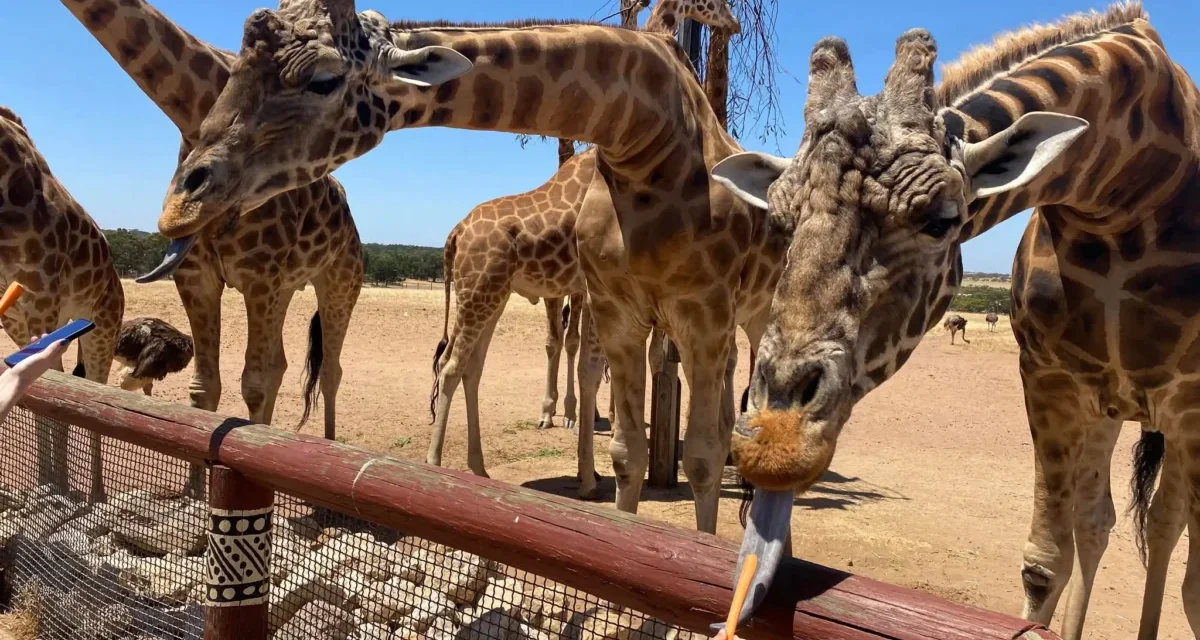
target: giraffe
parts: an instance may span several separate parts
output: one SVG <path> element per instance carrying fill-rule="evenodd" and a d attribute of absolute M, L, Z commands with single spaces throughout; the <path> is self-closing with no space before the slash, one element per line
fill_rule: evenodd
<path fill-rule="evenodd" d="M 452 394 L 461 379 L 465 386 L 468 426 L 468 467 L 476 474 L 486 477 L 478 418 L 478 386 L 491 335 L 512 291 L 531 300 L 544 299 L 548 328 L 547 353 L 548 357 L 547 388 L 539 429 L 551 426 L 557 396 L 558 365 L 563 342 L 563 328 L 567 329 L 568 374 L 565 410 L 570 427 L 576 412 L 571 369 L 579 343 L 578 331 L 591 331 L 592 327 L 561 326 L 562 297 L 579 297 L 573 309 L 581 310 L 585 281 L 579 265 L 575 233 L 576 218 L 587 189 L 595 174 L 596 149 L 566 159 L 548 182 L 528 193 L 495 199 L 479 205 L 450 232 L 445 245 L 446 317 L 443 337 L 434 355 L 435 382 L 431 400 L 434 427 L 427 458 L 429 464 L 440 465 Z M 725 3 L 712 4 L 709 0 L 660 0 L 648 16 L 644 31 L 671 35 L 681 20 L 690 18 L 713 27 L 737 32 L 741 27 Z M 593 420 L 577 429 L 581 451 L 591 451 L 584 442 L 592 437 L 600 372 L 590 360 L 580 371 L 581 412 Z M 598 478 L 592 463 L 579 460 L 580 497 L 595 498 Z M 661 370 L 661 336 L 655 335 L 649 350 L 650 371 Z M 458 301 L 453 332 L 449 331 L 450 284 L 453 280 Z M 636 28 L 640 2 L 623 13 L 623 28 Z M 567 154 L 560 145 L 560 160 Z"/>
<path fill-rule="evenodd" d="M 812 52 L 805 136 L 793 161 L 752 154 L 731 157 L 715 170 L 718 179 L 792 228 L 794 250 L 780 280 L 751 393 L 752 414 L 739 421 L 732 440 L 738 467 L 756 486 L 749 530 L 776 532 L 794 492 L 803 491 L 829 466 L 839 433 L 856 401 L 894 374 L 947 307 L 962 278 L 960 245 L 1020 211 L 1035 207 L 1014 260 L 1011 321 L 1020 350 L 1020 370 L 1035 453 L 1033 516 L 1021 568 L 1025 618 L 1048 625 L 1070 582 L 1061 633 L 1068 640 L 1082 637 L 1092 585 L 1116 517 L 1110 489 L 1110 460 L 1123 420 L 1143 423 L 1135 470 L 1135 509 L 1149 555 L 1139 639 L 1156 637 L 1168 560 L 1185 526 L 1200 532 L 1200 431 L 1190 410 L 1198 393 L 1200 298 L 1194 283 L 1200 268 L 1200 137 L 1197 87 L 1170 57 L 1139 2 L 1132 2 L 1003 35 L 944 69 L 941 85 L 932 84 L 936 45 L 930 33 L 917 29 L 900 36 L 882 94 L 859 96 L 847 45 L 836 38 L 821 40 Z M 1200 633 L 1200 537 L 1192 535 L 1182 600 L 1193 634 Z M 768 553 L 771 536 L 747 533 L 742 549 Z M 774 570 L 769 566 L 754 579 L 765 585 Z M 1163 481 L 1148 503 L 1161 464 Z"/>
<path fill-rule="evenodd" d="M 966 335 L 966 330 L 967 320 L 958 314 L 947 316 L 943 324 L 943 328 L 950 333 L 952 346 L 954 344 L 955 334 L 961 331 L 963 342 L 970 345 Z"/>
<path fill-rule="evenodd" d="M 319 307 L 311 320 L 304 386 L 305 406 L 301 424 L 307 419 L 318 394 L 323 396 L 325 437 L 333 439 L 336 429 L 336 399 L 342 375 L 340 356 L 349 322 L 363 283 L 362 245 L 341 185 L 333 177 L 324 177 L 276 196 L 253 208 L 230 209 L 193 237 L 193 246 L 171 245 L 163 265 L 138 281 L 151 281 L 172 275 L 188 318 L 195 345 L 195 368 L 189 388 L 191 405 L 210 411 L 218 409 L 222 385 L 220 376 L 221 298 L 227 286 L 244 295 L 247 317 L 247 344 L 240 390 L 252 421 L 270 424 L 287 363 L 283 347 L 282 328 L 293 294 L 312 282 Z M 200 137 L 200 125 L 228 78 L 235 55 L 200 41 L 142 0 L 128 0 L 115 4 L 106 0 L 62 0 L 67 7 L 154 103 L 160 107 L 182 133 L 181 158 Z M 203 469 L 195 467 L 187 488 L 193 495 L 203 492 Z"/>
<path fill-rule="evenodd" d="M 20 348 L 29 344 L 35 337 L 49 333 L 74 318 L 91 319 L 96 328 L 78 340 L 78 363 L 74 373 L 99 384 L 107 384 L 125 303 L 123 289 L 113 263 L 108 243 L 97 224 L 52 173 L 21 119 L 7 107 L 0 106 L 0 286 L 19 281 L 27 291 L 3 317 L 3 329 Z M 68 426 L 52 422 L 38 426 L 38 484 L 52 484 L 65 489 L 68 485 Z M 96 503 L 105 499 L 100 437 L 93 433 L 88 436 L 91 460 L 90 497 Z"/>
<path fill-rule="evenodd" d="M 987 323 L 989 332 L 995 332 L 999 317 L 994 308 L 989 311 L 985 317 L 985 322 Z M 964 332 L 964 339 L 965 337 L 965 330 Z"/>
<path fill-rule="evenodd" d="M 618 419 L 610 445 L 620 510 L 636 512 L 648 462 L 648 443 L 644 427 L 647 336 L 652 329 L 663 329 L 678 347 L 691 394 L 682 465 L 694 495 L 698 529 L 715 531 L 719 486 L 733 420 L 732 392 L 721 393 L 735 325 L 744 327 L 754 348 L 766 325 L 774 284 L 782 268 L 787 239 L 774 231 L 767 216 L 709 180 L 709 169 L 742 148 L 719 124 L 683 50 L 673 38 L 592 24 L 523 21 L 498 25 L 390 22 L 376 11 L 355 12 L 353 0 L 287 0 L 276 10 L 258 10 L 247 21 L 236 71 L 202 126 L 204 142 L 179 163 L 158 221 L 160 231 L 182 243 L 234 202 L 250 207 L 281 191 L 321 176 L 378 145 L 387 131 L 416 126 L 445 126 L 569 138 L 596 145 L 597 178 L 589 184 L 576 224 L 578 249 L 599 344 L 609 363 Z"/>

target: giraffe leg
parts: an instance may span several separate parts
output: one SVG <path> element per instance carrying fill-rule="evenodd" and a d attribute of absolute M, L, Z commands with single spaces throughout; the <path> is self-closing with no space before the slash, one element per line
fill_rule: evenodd
<path fill-rule="evenodd" d="M 322 360 L 320 364 L 319 381 L 323 401 L 325 438 L 334 439 L 336 432 L 336 404 L 343 372 L 340 360 L 346 335 L 362 287 L 361 261 L 347 268 L 351 271 L 332 272 L 341 274 L 341 278 L 320 278 L 314 281 L 314 289 L 317 297 L 321 326 L 321 338 Z"/>
<path fill-rule="evenodd" d="M 547 322 L 547 336 L 546 341 L 547 365 L 546 388 L 542 409 L 542 414 L 537 426 L 538 430 L 553 428 L 553 418 L 556 412 L 558 397 L 558 374 L 564 339 L 564 332 L 561 319 L 563 301 L 561 297 L 543 299 Z"/>
<path fill-rule="evenodd" d="M 582 325 L 585 335 L 582 341 L 579 363 L 580 411 L 577 434 L 578 438 L 577 453 L 578 473 L 576 478 L 580 481 L 579 498 L 586 500 L 598 498 L 598 484 L 601 476 L 595 471 L 594 448 L 594 424 L 596 416 L 597 396 L 603 374 L 604 356 L 599 346 L 590 312 L 585 306 L 582 315 Z"/>
<path fill-rule="evenodd" d="M 153 385 L 153 381 L 148 378 L 142 388 L 144 395 L 148 396 L 152 396 Z"/>
<path fill-rule="evenodd" d="M 736 342 L 736 328 L 730 335 L 728 343 L 728 352 L 724 374 L 720 409 L 721 431 L 731 433 L 736 417 L 736 408 L 734 398 L 734 379 L 738 358 L 738 348 Z M 728 450 L 728 442 L 725 446 Z"/>
<path fill-rule="evenodd" d="M 1071 582 L 1063 622 L 1062 637 L 1066 640 L 1080 640 L 1083 636 L 1083 630 L 1093 585 L 1099 565 L 1108 545 L 1110 532 L 1117 520 L 1110 485 L 1111 472 L 1110 463 L 1121 425 L 1121 421 L 1105 420 L 1088 428 L 1074 472 L 1074 536 L 1079 573 Z"/>
<path fill-rule="evenodd" d="M 648 463 L 648 441 L 644 425 L 646 381 L 646 344 L 649 327 L 636 324 L 618 312 L 608 315 L 598 313 L 589 295 L 589 310 L 594 320 L 590 323 L 596 330 L 599 345 L 610 366 L 611 390 L 614 395 L 617 414 L 610 443 L 610 450 L 616 482 L 616 503 L 618 510 L 636 514 Z"/>
<path fill-rule="evenodd" d="M 463 378 L 466 368 L 470 366 L 484 330 L 494 323 L 493 318 L 498 319 L 507 300 L 507 294 L 502 298 L 488 294 L 488 284 L 484 282 L 460 276 L 456 281 L 456 290 L 458 298 L 455 321 L 436 366 L 437 378 L 433 401 L 434 415 L 433 428 L 426 463 L 440 467 L 446 431 L 453 396 Z"/>
<path fill-rule="evenodd" d="M 1200 637 L 1200 535 L 1192 532 L 1200 532 L 1200 495 L 1197 495 L 1197 487 L 1193 485 L 1188 499 L 1189 507 L 1189 519 L 1188 523 L 1189 535 L 1188 560 L 1182 587 L 1182 598 L 1185 612 L 1193 637 Z M 1196 477 L 1193 470 L 1190 476 L 1194 482 Z M 1198 461 L 1192 460 L 1193 464 Z"/>
<path fill-rule="evenodd" d="M 569 429 L 575 428 L 578 417 L 577 413 L 578 397 L 576 391 L 577 382 L 576 377 L 577 358 L 581 347 L 581 318 L 583 314 L 583 309 L 586 303 L 583 294 L 573 294 L 569 297 L 571 309 L 564 339 L 567 362 L 566 368 L 567 378 L 563 404 L 564 408 L 564 419 L 565 427 Z"/>
<path fill-rule="evenodd" d="M 1086 420 L 1077 385 L 1070 374 L 1058 370 L 1041 374 L 1021 368 L 1028 418 L 1035 450 L 1034 481 L 1034 503 L 1029 537 L 1025 545 L 1022 575 L 1025 597 L 1022 617 L 1046 626 L 1050 623 L 1061 595 L 1071 576 L 1074 560 L 1074 512 L 1075 467 L 1087 436 L 1089 423 L 1097 420 Z"/>
<path fill-rule="evenodd" d="M 96 328 L 79 340 L 80 358 L 84 365 L 86 379 L 101 385 L 107 384 L 110 372 L 121 321 L 119 311 L 98 314 L 93 318 Z M 104 502 L 106 498 L 104 483 L 101 437 L 95 432 L 89 431 L 87 435 L 90 457 L 91 485 L 90 498 L 92 502 Z M 66 454 L 64 441 L 63 457 Z"/>
<path fill-rule="evenodd" d="M 272 291 L 263 299 L 246 298 L 247 318 L 247 341 L 241 385 L 242 396 L 248 410 L 250 421 L 261 424 L 272 424 L 275 400 L 287 367 L 286 355 L 283 348 L 283 324 L 286 318 L 286 313 L 294 291 Z"/>
<path fill-rule="evenodd" d="M 487 353 L 500 314 L 497 313 L 482 332 L 477 346 L 470 361 L 463 371 L 463 385 L 467 419 L 468 453 L 468 467 L 475 474 L 482 477 L 489 477 L 486 472 L 481 439 L 478 398 L 478 390 Z"/>
<path fill-rule="evenodd" d="M 189 255 L 176 273 L 175 278 L 176 288 L 189 321 L 189 325 L 194 344 L 193 375 L 189 385 L 189 395 L 192 406 L 203 410 L 215 412 L 219 406 L 222 390 L 220 371 L 221 303 L 224 286 L 212 269 L 201 267 L 201 260 Z M 187 484 L 184 491 L 185 495 L 203 500 L 206 492 L 205 466 L 193 464 L 190 469 Z"/>
<path fill-rule="evenodd" d="M 1168 451 L 1163 460 L 1160 483 L 1151 503 L 1146 522 L 1147 571 L 1138 636 L 1138 640 L 1156 640 L 1158 633 L 1167 575 L 1172 553 L 1180 538 L 1188 520 L 1189 491 L 1180 461 L 1174 451 Z"/>
<path fill-rule="evenodd" d="M 715 534 L 722 471 L 729 449 L 733 419 L 724 420 L 722 387 L 724 383 L 730 328 L 706 340 L 682 335 L 678 345 L 683 369 L 690 388 L 689 403 L 682 466 L 694 496 L 697 530 Z M 732 394 L 729 395 L 729 409 L 732 413 Z"/>

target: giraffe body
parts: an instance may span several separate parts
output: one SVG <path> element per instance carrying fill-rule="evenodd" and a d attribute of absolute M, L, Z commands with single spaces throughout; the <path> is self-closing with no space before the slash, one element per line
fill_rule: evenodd
<path fill-rule="evenodd" d="M 1172 61 L 1139 3 L 1132 2 L 1002 36 L 945 69 L 940 87 L 932 84 L 936 45 L 928 32 L 912 30 L 897 40 L 896 59 L 879 96 L 859 96 L 845 42 L 827 38 L 813 50 L 805 138 L 794 162 L 743 154 L 716 171 L 744 197 L 793 222 L 795 244 L 824 240 L 817 248 L 794 254 L 781 279 L 751 398 L 753 413 L 734 430 L 739 469 L 761 487 L 803 491 L 829 465 L 836 437 L 855 402 L 896 372 L 949 303 L 962 278 L 960 245 L 1020 211 L 1036 207 L 1014 261 L 1012 318 L 1035 454 L 1033 517 L 1021 571 L 1027 619 L 1048 625 L 1064 592 L 1063 638 L 1081 639 L 1092 586 L 1116 518 L 1110 485 L 1111 456 L 1123 421 L 1142 422 L 1143 434 L 1136 454 L 1134 486 L 1149 558 L 1139 639 L 1156 638 L 1168 560 L 1185 526 L 1200 530 L 1200 427 L 1194 419 L 1200 366 L 1200 294 L 1194 286 L 1200 265 L 1200 144 L 1198 92 L 1185 70 Z M 1182 598 L 1193 634 L 1200 632 L 1200 555 L 1193 535 Z M 1151 500 L 1160 465 L 1162 480 Z"/>
<path fill-rule="evenodd" d="M 195 346 L 195 367 L 190 389 L 191 405 L 211 411 L 218 409 L 222 386 L 220 377 L 221 297 L 227 286 L 243 293 L 247 316 L 247 345 L 240 389 L 252 422 L 270 423 L 287 363 L 283 348 L 282 326 L 293 294 L 312 283 L 319 308 L 310 325 L 310 346 L 307 360 L 305 419 L 318 393 L 324 396 L 324 428 L 329 439 L 336 431 L 336 399 L 342 372 L 339 355 L 362 284 L 362 247 L 342 186 L 328 175 L 247 209 L 230 208 L 197 232 L 188 250 L 168 249 L 176 259 L 156 270 L 151 279 L 172 274 L 189 321 Z M 143 1 L 129 0 L 115 5 L 104 0 L 64 0 L 64 4 L 179 129 L 183 138 L 180 154 L 184 158 L 200 134 L 200 124 L 228 79 L 234 55 L 200 41 Z M 188 484 L 192 493 L 203 492 L 203 469 L 196 467 Z"/>
<path fill-rule="evenodd" d="M 477 389 L 488 341 L 512 291 L 531 300 L 544 299 L 547 317 L 547 389 L 538 428 L 551 427 L 557 401 L 558 366 L 566 332 L 568 363 L 566 410 L 568 426 L 574 426 L 576 406 L 572 370 L 580 342 L 578 315 L 566 327 L 558 320 L 563 297 L 578 297 L 572 306 L 576 313 L 582 312 L 582 294 L 587 290 L 576 247 L 575 223 L 585 194 L 595 175 L 596 149 L 575 156 L 572 143 L 559 141 L 560 168 L 547 183 L 528 193 L 494 199 L 478 206 L 450 232 L 445 247 L 448 288 L 453 273 L 458 303 L 453 332 L 447 332 L 435 356 L 435 387 L 431 403 L 434 425 L 427 462 L 440 466 L 451 398 L 460 379 L 465 381 L 468 423 L 468 465 L 476 474 L 486 476 L 479 434 Z M 600 354 L 585 351 L 579 375 L 584 417 L 579 429 L 581 497 L 594 497 L 597 479 L 590 453 L 597 392 L 605 364 Z M 727 5 L 703 0 L 663 0 L 655 5 L 644 28 L 651 33 L 671 33 L 682 19 L 692 18 L 725 32 L 741 29 Z M 655 336 L 649 351 L 652 374 L 661 369 L 660 335 Z M 635 29 L 641 4 L 630 5 L 622 15 L 623 28 Z M 610 422 L 614 421 L 615 402 L 609 407 Z"/>
<path fill-rule="evenodd" d="M 8 108 L 0 108 L 0 287 L 16 281 L 25 286 L 26 292 L 1 320 L 5 331 L 16 344 L 23 347 L 42 334 L 50 333 L 72 319 L 89 319 L 96 328 L 78 340 L 79 365 L 75 371 L 93 382 L 107 384 L 124 307 L 123 291 L 106 239 L 98 226 L 53 175 L 19 117 Z M 67 488 L 67 427 L 49 422 L 38 429 L 39 482 Z M 101 502 L 105 497 L 99 435 L 90 436 L 91 458 L 91 498 Z"/>

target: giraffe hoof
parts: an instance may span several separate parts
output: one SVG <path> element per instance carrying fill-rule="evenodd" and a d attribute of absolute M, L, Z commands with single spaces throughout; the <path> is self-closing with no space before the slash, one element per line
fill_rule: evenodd
<path fill-rule="evenodd" d="M 585 487 L 581 487 L 578 493 L 578 499 L 585 501 L 597 501 L 602 499 L 599 489 L 599 485 L 598 484 L 589 488 Z"/>
<path fill-rule="evenodd" d="M 567 430 L 571 431 L 575 430 L 577 425 L 577 421 L 573 418 L 569 418 L 564 421 L 564 426 Z"/>
<path fill-rule="evenodd" d="M 554 428 L 554 425 L 552 419 L 543 419 L 538 422 L 536 429 L 539 430 L 545 430 Z"/>

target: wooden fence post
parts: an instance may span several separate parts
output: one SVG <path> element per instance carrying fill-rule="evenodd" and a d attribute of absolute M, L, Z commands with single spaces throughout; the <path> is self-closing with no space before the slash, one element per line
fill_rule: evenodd
<path fill-rule="evenodd" d="M 210 515 L 206 555 L 206 593 L 205 640 L 266 640 L 268 636 L 268 616 L 270 580 L 270 563 L 274 491 L 251 481 L 228 467 L 219 464 L 212 466 L 210 474 Z"/>
<path fill-rule="evenodd" d="M 649 485 L 656 488 L 671 488 L 677 486 L 679 454 L 678 449 L 680 405 L 680 386 L 678 374 L 679 353 L 673 341 L 666 337 L 663 341 L 663 371 L 655 376 L 652 386 L 652 392 Z"/>

